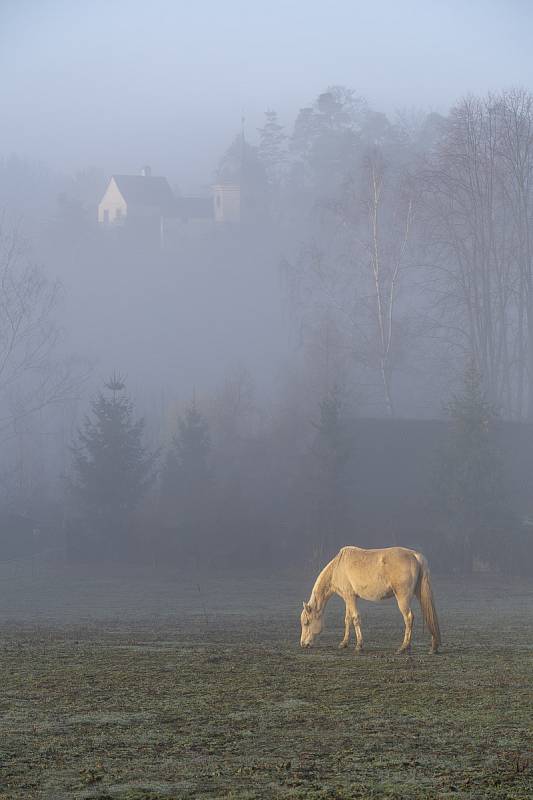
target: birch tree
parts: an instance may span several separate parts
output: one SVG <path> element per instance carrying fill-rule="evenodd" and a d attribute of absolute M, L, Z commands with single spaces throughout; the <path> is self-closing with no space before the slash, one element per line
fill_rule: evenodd
<path fill-rule="evenodd" d="M 377 330 L 377 359 L 387 411 L 390 416 L 394 416 L 394 406 L 392 384 L 397 328 L 396 314 L 401 280 L 406 263 L 405 259 L 413 222 L 413 194 L 406 180 L 400 177 L 395 186 L 387 186 L 387 166 L 380 151 L 376 148 L 367 158 L 365 163 L 366 197 L 364 204 L 365 220 L 367 232 L 361 243 L 367 252 L 372 282 L 372 296 L 369 309 L 374 312 L 374 323 Z"/>
<path fill-rule="evenodd" d="M 395 415 L 393 374 L 402 357 L 409 329 L 408 320 L 410 311 L 401 290 L 406 278 L 415 216 L 415 186 L 404 171 L 386 158 L 381 148 L 375 147 L 363 159 L 360 169 L 346 180 L 341 197 L 328 203 L 321 237 L 301 252 L 292 272 L 292 291 L 300 317 L 303 335 L 307 337 L 326 320 L 334 322 L 337 346 L 349 352 L 356 370 L 378 390 L 381 404 L 389 416 Z"/>

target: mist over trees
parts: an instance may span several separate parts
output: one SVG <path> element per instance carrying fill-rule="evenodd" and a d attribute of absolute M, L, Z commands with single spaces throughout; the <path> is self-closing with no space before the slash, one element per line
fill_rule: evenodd
<path fill-rule="evenodd" d="M 239 188 L 239 223 L 193 225 L 183 211 L 176 235 L 146 237 L 140 225 L 102 226 L 95 213 L 109 179 L 97 165 L 81 169 L 73 176 L 55 174 L 28 158 L 6 154 L 0 162 L 0 190 L 5 213 L 0 236 L 0 429 L 26 445 L 4 450 L 2 472 L 9 477 L 17 460 L 39 459 L 42 492 L 32 480 L 15 491 L 6 478 L 1 487 L 3 506 L 20 515 L 31 514 L 68 533 L 71 554 L 165 562 L 238 557 L 259 565 L 299 556 L 325 558 L 334 546 L 368 537 L 378 545 L 397 542 L 409 527 L 412 544 L 428 550 L 439 535 L 443 568 L 473 569 L 474 562 L 494 562 L 489 540 L 505 527 L 523 541 L 531 478 L 522 473 L 521 491 L 507 493 L 514 454 L 506 433 L 494 444 L 487 431 L 519 425 L 530 442 L 533 406 L 533 95 L 523 88 L 459 100 L 446 116 L 413 112 L 387 116 L 350 88 L 332 85 L 294 113 L 293 125 L 284 124 L 273 106 L 253 132 L 243 119 L 212 168 L 213 184 Z M 389 528 L 370 534 L 377 519 L 357 500 L 371 431 L 361 427 L 365 419 L 381 420 L 372 445 L 381 459 L 401 462 L 409 455 L 409 420 L 431 420 L 416 462 L 441 465 L 421 478 L 417 464 L 406 464 L 411 509 L 392 513 Z M 91 400 L 101 380 L 116 365 L 128 375 L 128 395 L 121 378 L 113 379 Z M 383 506 L 394 509 L 394 477 L 378 486 Z M 93 361 L 91 379 L 76 366 L 74 357 Z M 186 208 L 178 171 L 167 176 Z M 23 231 L 31 242 L 28 257 L 21 250 Z M 195 195 L 206 201 L 212 191 L 204 186 Z"/>

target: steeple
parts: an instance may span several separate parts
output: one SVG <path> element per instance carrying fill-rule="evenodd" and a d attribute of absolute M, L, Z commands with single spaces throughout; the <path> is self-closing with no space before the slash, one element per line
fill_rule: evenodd
<path fill-rule="evenodd" d="M 246 153 L 245 125 L 244 109 L 241 115 L 241 152 L 240 177 L 241 189 L 245 179 Z"/>

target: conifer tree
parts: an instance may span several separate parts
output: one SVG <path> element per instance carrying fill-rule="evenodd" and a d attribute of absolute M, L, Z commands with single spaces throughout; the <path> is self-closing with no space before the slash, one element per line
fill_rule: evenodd
<path fill-rule="evenodd" d="M 156 455 L 145 448 L 142 441 L 145 424 L 143 419 L 134 420 L 134 406 L 125 392 L 125 385 L 120 376 L 115 375 L 104 385 L 107 393 L 100 391 L 91 404 L 91 413 L 87 415 L 78 433 L 78 439 L 73 448 L 73 473 L 72 488 L 79 511 L 92 533 L 107 539 L 108 551 L 118 555 L 128 529 L 128 524 L 140 500 L 153 480 Z"/>
<path fill-rule="evenodd" d="M 341 536 L 345 514 L 346 482 L 346 468 L 351 452 L 342 418 L 342 405 L 338 389 L 334 388 L 319 403 L 319 420 L 315 425 L 317 433 L 312 449 L 315 467 L 315 485 L 313 493 L 317 503 L 318 555 L 322 559 Z"/>
<path fill-rule="evenodd" d="M 212 473 L 210 464 L 211 442 L 208 422 L 193 401 L 178 422 L 178 431 L 174 436 L 167 456 L 162 478 L 162 500 L 168 514 L 175 515 L 175 523 L 181 530 L 185 538 L 190 538 L 205 532 L 211 499 L 212 481 Z"/>
<path fill-rule="evenodd" d="M 343 86 L 332 86 L 318 96 L 312 106 L 300 109 L 295 121 L 293 132 L 289 144 L 289 148 L 294 159 L 292 174 L 292 181 L 304 186 L 306 190 L 326 196 L 337 192 L 357 162 L 362 128 L 368 116 L 368 108 L 366 102 L 352 91 Z"/>
<path fill-rule="evenodd" d="M 265 123 L 263 127 L 258 129 L 259 137 L 258 153 L 265 170 L 268 182 L 270 186 L 278 186 L 281 180 L 287 156 L 286 145 L 287 136 L 284 132 L 283 126 L 279 123 L 277 113 L 273 110 L 267 110 L 265 113 Z"/>
<path fill-rule="evenodd" d="M 476 555 L 486 556 L 488 544 L 486 540 L 491 530 L 509 515 L 502 455 L 495 436 L 496 412 L 487 399 L 481 375 L 473 362 L 466 367 L 462 392 L 452 398 L 447 408 L 451 423 L 448 440 L 438 464 L 436 491 L 439 505 L 454 529 L 457 544 L 463 552 L 458 554 L 466 571 L 472 571 L 473 560 Z"/>

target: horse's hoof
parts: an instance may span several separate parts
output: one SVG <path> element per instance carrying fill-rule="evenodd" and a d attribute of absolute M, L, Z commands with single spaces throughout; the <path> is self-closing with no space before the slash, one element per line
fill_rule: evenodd
<path fill-rule="evenodd" d="M 396 652 L 396 654 L 401 655 L 407 654 L 408 656 L 410 653 L 410 648 L 399 648 Z"/>
<path fill-rule="evenodd" d="M 347 643 L 343 642 L 342 642 L 338 645 L 338 649 L 346 649 L 348 645 Z"/>
<path fill-rule="evenodd" d="M 357 655 L 363 653 L 364 651 L 363 647 L 360 647 L 356 646 L 354 650 L 355 654 Z"/>

